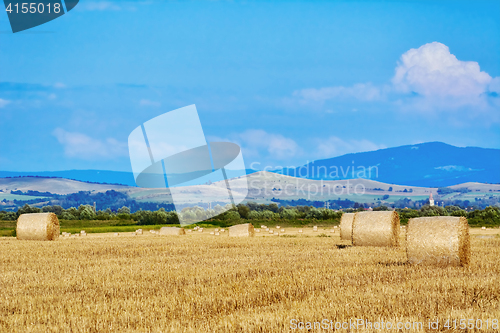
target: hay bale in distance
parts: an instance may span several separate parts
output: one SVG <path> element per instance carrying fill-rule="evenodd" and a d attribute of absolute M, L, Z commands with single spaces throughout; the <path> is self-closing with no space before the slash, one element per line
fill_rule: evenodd
<path fill-rule="evenodd" d="M 469 264 L 470 260 L 470 239 L 468 222 L 465 217 L 439 216 L 434 217 L 427 217 L 413 218 L 409 220 L 406 237 L 408 261 L 412 264 L 455 266 L 465 266 Z"/>
<path fill-rule="evenodd" d="M 184 235 L 186 234 L 184 228 L 172 227 L 162 227 L 159 232 L 159 235 Z"/>
<path fill-rule="evenodd" d="M 366 211 L 356 213 L 352 226 L 352 241 L 354 246 L 399 246 L 399 242 L 400 222 L 398 213 L 394 211 Z"/>
<path fill-rule="evenodd" d="M 58 218 L 54 213 L 34 213 L 30 214 L 21 214 L 17 220 L 16 233 L 17 240 L 39 240 L 44 241 L 55 240 L 59 237 L 60 229 Z"/>
<path fill-rule="evenodd" d="M 340 236 L 341 240 L 347 240 L 351 241 L 352 239 L 352 227 L 353 221 L 355 217 L 355 213 L 343 213 L 341 217 L 340 226 Z"/>
<path fill-rule="evenodd" d="M 137 229 L 136 232 L 137 235 L 142 235 L 143 234 L 143 230 L 141 229 Z"/>
<path fill-rule="evenodd" d="M 241 224 L 229 227 L 229 236 L 232 237 L 252 237 L 255 235 L 253 226 L 250 222 L 246 224 Z"/>

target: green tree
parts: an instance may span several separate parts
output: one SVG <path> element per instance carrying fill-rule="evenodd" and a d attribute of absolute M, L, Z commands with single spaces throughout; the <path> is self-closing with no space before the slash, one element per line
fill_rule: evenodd
<path fill-rule="evenodd" d="M 250 208 L 247 206 L 242 204 L 238 204 L 237 207 L 238 212 L 241 217 L 242 218 L 247 219 L 249 218 Z"/>
<path fill-rule="evenodd" d="M 80 207 L 82 207 L 81 205 L 79 208 L 80 213 L 79 216 L 80 220 L 94 220 L 97 218 L 92 206 L 86 205 L 80 211 Z"/>

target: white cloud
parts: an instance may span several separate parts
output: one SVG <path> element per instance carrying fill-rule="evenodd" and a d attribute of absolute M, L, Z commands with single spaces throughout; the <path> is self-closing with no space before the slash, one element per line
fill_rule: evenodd
<path fill-rule="evenodd" d="M 332 99 L 354 99 L 362 101 L 375 101 L 383 99 L 384 92 L 384 88 L 380 88 L 370 83 L 360 83 L 349 87 L 340 86 L 326 87 L 317 89 L 313 88 L 309 88 L 296 91 L 293 93 L 294 97 L 298 97 L 304 102 L 323 102 Z"/>
<path fill-rule="evenodd" d="M 254 162 L 262 163 L 257 167 L 262 169 L 267 166 L 282 165 L 287 162 L 294 160 L 303 155 L 303 151 L 295 141 L 282 135 L 278 134 L 269 133 L 263 130 L 255 129 L 251 129 L 240 133 L 233 133 L 227 138 L 212 136 L 207 137 L 208 142 L 232 142 L 238 144 L 242 149 L 244 159 L 249 167 Z"/>
<path fill-rule="evenodd" d="M 317 140 L 316 154 L 317 158 L 329 158 L 351 153 L 363 152 L 376 150 L 386 148 L 384 145 L 376 144 L 368 140 L 363 139 L 361 140 L 344 140 L 338 137 L 332 136 L 324 140 Z"/>
<path fill-rule="evenodd" d="M 482 105 L 492 79 L 488 73 L 481 71 L 478 63 L 473 61 L 460 61 L 452 54 L 447 46 L 438 42 L 433 42 L 421 46 L 417 49 L 411 49 L 402 55 L 395 71 L 395 75 L 392 80 L 395 91 L 402 93 L 415 93 L 427 100 L 428 103 L 440 107 L 447 106 L 452 108 L 464 105 Z"/>
<path fill-rule="evenodd" d="M 265 131 L 252 129 L 253 130 L 248 130 L 240 134 L 239 136 L 244 146 L 252 150 L 265 150 L 271 156 L 276 159 L 280 159 L 293 158 L 301 150 L 297 144 L 293 139 L 287 138 L 279 134 L 272 134 Z"/>
<path fill-rule="evenodd" d="M 158 107 L 162 105 L 160 104 L 162 103 L 153 101 L 146 99 L 141 99 L 139 103 L 140 106 L 147 106 Z"/>
<path fill-rule="evenodd" d="M 255 168 L 264 169 L 267 165 L 275 169 L 283 166 L 296 167 L 302 165 L 308 160 L 314 160 L 334 157 L 352 153 L 371 151 L 386 148 L 386 146 L 363 139 L 357 140 L 346 140 L 333 136 L 326 138 L 328 139 L 314 138 L 308 139 L 300 145 L 292 139 L 279 134 L 269 133 L 263 130 L 252 129 L 241 133 L 232 135 L 228 138 L 212 137 L 208 137 L 208 141 L 213 142 L 233 142 L 238 144 L 243 150 L 243 156 L 249 167 L 254 161 L 261 163 L 257 166 L 250 166 Z"/>
<path fill-rule="evenodd" d="M 359 83 L 349 87 L 341 86 L 302 89 L 293 92 L 293 97 L 283 100 L 288 107 L 296 105 L 303 105 L 322 108 L 325 102 L 329 100 L 339 101 L 352 100 L 363 102 L 387 102 L 399 110 L 422 113 L 435 114 L 443 112 L 462 112 L 454 118 L 447 119 L 451 122 L 467 121 L 481 115 L 490 122 L 500 121 L 500 117 L 497 112 L 500 105 L 500 77 L 492 78 L 488 73 L 481 71 L 478 63 L 473 61 L 462 61 L 452 54 L 447 46 L 438 42 L 432 42 L 415 49 L 410 49 L 402 55 L 395 69 L 395 74 L 390 84 L 378 86 L 368 83 Z"/>
<path fill-rule="evenodd" d="M 92 138 L 84 134 L 75 132 L 68 132 L 60 128 L 56 128 L 52 133 L 63 146 L 64 148 L 65 156 L 91 160 L 98 159 L 111 159 L 119 157 L 128 156 L 127 144 L 112 138 L 108 138 L 104 140 L 100 140 Z"/>
<path fill-rule="evenodd" d="M 2 108 L 9 104 L 10 102 L 9 100 L 1 99 L 0 97 L 0 108 Z"/>

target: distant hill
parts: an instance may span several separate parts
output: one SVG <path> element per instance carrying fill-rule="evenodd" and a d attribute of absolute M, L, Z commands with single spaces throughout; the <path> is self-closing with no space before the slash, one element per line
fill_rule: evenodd
<path fill-rule="evenodd" d="M 132 172 L 97 170 L 68 170 L 64 171 L 53 171 L 31 172 L 22 172 L 0 171 L 0 178 L 27 177 L 59 178 L 74 180 L 84 182 L 114 185 L 122 185 L 136 187 L 135 179 Z M 235 177 L 241 174 L 241 172 L 237 171 L 226 170 L 226 173 L 229 178 Z M 255 170 L 248 169 L 245 173 L 249 174 L 255 172 Z"/>
<path fill-rule="evenodd" d="M 470 182 L 500 184 L 500 149 L 490 149 L 474 147 L 461 148 L 438 142 L 432 142 L 384 149 L 368 152 L 348 154 L 332 158 L 314 161 L 296 169 L 274 170 L 274 173 L 314 180 L 335 180 L 364 178 L 390 184 L 426 187 L 439 187 L 450 186 Z M 0 177 L 38 176 L 43 177 L 57 177 L 87 182 L 106 184 L 118 184 L 136 187 L 132 172 L 109 171 L 99 170 L 68 170 L 66 171 L 22 172 L 0 171 Z M 227 171 L 228 178 L 234 177 L 241 173 Z M 246 170 L 247 174 L 255 173 L 255 170 Z"/>
<path fill-rule="evenodd" d="M 426 143 L 383 149 L 375 151 L 343 155 L 338 157 L 314 161 L 296 169 L 275 170 L 277 173 L 309 179 L 333 180 L 363 178 L 376 180 L 384 183 L 428 187 L 438 187 L 449 186 L 468 182 L 491 183 L 500 183 L 500 149 L 490 149 L 474 147 L 468 147 L 462 148 L 438 142 Z"/>
<path fill-rule="evenodd" d="M 0 171 L 0 178 L 15 177 L 25 177 L 29 176 L 48 177 L 53 177 L 69 179 L 85 182 L 99 183 L 104 184 L 115 184 L 131 186 L 136 186 L 133 174 L 134 173 L 128 172 L 97 170 L 67 170 L 63 171 L 52 171 L 30 172 L 22 172 Z"/>

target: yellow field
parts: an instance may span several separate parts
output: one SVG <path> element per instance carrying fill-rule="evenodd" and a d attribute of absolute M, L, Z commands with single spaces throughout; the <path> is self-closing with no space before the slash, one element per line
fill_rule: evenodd
<path fill-rule="evenodd" d="M 472 262 L 469 268 L 414 267 L 406 264 L 404 236 L 400 248 L 339 247 L 335 245 L 349 243 L 340 241 L 338 233 L 322 230 L 315 233 L 310 229 L 298 236 L 297 229 L 285 231 L 293 237 L 261 236 L 237 239 L 195 232 L 182 236 L 163 237 L 147 233 L 141 236 L 100 234 L 79 238 L 62 238 L 53 242 L 19 241 L 13 238 L 0 238 L 0 331 L 5 332 L 268 332 L 308 331 L 290 328 L 302 322 L 323 322 L 324 328 L 359 319 L 392 324 L 422 322 L 424 327 L 411 332 L 428 332 L 428 322 L 439 320 L 439 331 L 459 331 L 452 326 L 449 330 L 443 327 L 446 319 L 457 319 L 457 328 L 461 319 L 482 319 L 483 328 L 477 332 L 491 332 L 492 319 L 500 320 L 500 243 L 499 230 L 472 230 Z M 352 331 L 366 332 L 371 330 L 361 325 Z M 331 328 L 316 331 L 332 332 Z M 322 233 L 331 237 L 316 237 Z"/>

